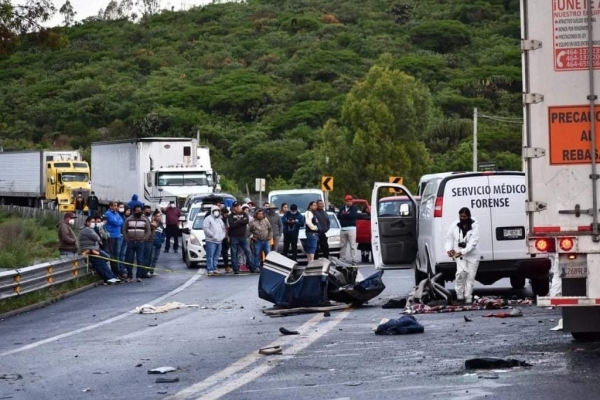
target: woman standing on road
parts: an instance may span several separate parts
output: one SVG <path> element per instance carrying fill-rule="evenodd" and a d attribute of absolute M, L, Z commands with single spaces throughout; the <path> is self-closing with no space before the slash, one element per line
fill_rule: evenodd
<path fill-rule="evenodd" d="M 280 217 L 283 217 L 289 210 L 289 208 L 288 203 L 282 203 L 282 204 L 278 213 Z"/>
<path fill-rule="evenodd" d="M 479 227 L 477 221 L 471 218 L 471 213 L 469 209 L 465 207 L 460 209 L 459 214 L 459 220 L 455 221 L 450 227 L 447 233 L 445 248 L 449 257 L 455 261 L 457 266 L 456 279 L 456 287 L 457 301 L 464 304 L 465 302 L 470 303 L 472 299 L 473 286 L 479 263 L 479 254 L 477 250 L 477 246 L 479 239 Z"/>
<path fill-rule="evenodd" d="M 306 234 L 306 239 L 307 246 L 306 250 L 308 262 L 310 262 L 314 260 L 317 249 L 318 238 L 319 228 L 318 220 L 315 214 L 317 207 L 317 201 L 311 201 L 308 206 L 305 214 L 306 228 L 305 230 Z"/>

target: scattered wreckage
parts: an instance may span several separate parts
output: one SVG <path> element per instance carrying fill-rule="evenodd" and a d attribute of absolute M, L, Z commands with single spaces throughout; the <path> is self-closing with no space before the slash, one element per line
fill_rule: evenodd
<path fill-rule="evenodd" d="M 275 252 L 270 252 L 265 259 L 263 269 L 259 279 L 259 297 L 274 304 L 275 308 L 264 310 L 265 314 L 272 315 L 283 315 L 292 313 L 311 312 L 323 312 L 343 309 L 352 306 L 360 306 L 379 295 L 386 288 L 382 281 L 383 271 L 379 271 L 357 283 L 358 269 L 336 258 L 326 259 L 322 258 L 311 262 L 305 266 L 301 266 L 295 261 Z"/>

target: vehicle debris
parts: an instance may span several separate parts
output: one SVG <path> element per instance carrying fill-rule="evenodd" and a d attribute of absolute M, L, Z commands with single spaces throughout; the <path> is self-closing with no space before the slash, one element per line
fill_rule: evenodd
<path fill-rule="evenodd" d="M 382 319 L 379 325 L 374 328 L 376 335 L 387 335 L 410 334 L 424 333 L 424 328 L 421 324 L 417 322 L 416 318 L 412 316 L 402 316 L 401 318 L 392 320 L 388 319 Z"/>
<path fill-rule="evenodd" d="M 177 302 L 170 302 L 160 306 L 156 306 L 145 304 L 135 309 L 136 313 L 141 314 L 150 314 L 165 313 L 172 310 L 184 308 L 197 308 L 200 306 L 196 304 L 188 305 L 183 303 Z"/>
<path fill-rule="evenodd" d="M 444 313 L 469 311 L 488 310 L 507 310 L 515 308 L 518 306 L 526 306 L 533 305 L 532 299 L 526 299 L 508 300 L 504 298 L 491 296 L 489 297 L 475 298 L 472 304 L 460 305 L 432 305 L 432 303 L 426 304 L 412 304 L 408 303 L 406 308 L 403 313 L 407 315 L 416 314 L 423 314 Z"/>
<path fill-rule="evenodd" d="M 24 377 L 20 374 L 0 374 L 0 379 L 9 380 L 20 380 Z"/>
<path fill-rule="evenodd" d="M 490 317 L 497 318 L 507 318 L 516 317 L 520 317 L 524 316 L 520 308 L 514 308 L 511 312 L 499 313 L 493 314 L 495 313 L 489 313 L 481 316 L 483 317 L 490 318 Z"/>
<path fill-rule="evenodd" d="M 280 327 L 279 329 L 280 333 L 281 333 L 285 335 L 297 335 L 300 333 L 297 331 L 291 331 L 283 327 Z"/>
<path fill-rule="evenodd" d="M 92 389 L 88 387 L 88 388 L 83 389 L 82 392 L 91 392 L 92 390 Z"/>
<path fill-rule="evenodd" d="M 166 378 L 160 377 L 155 380 L 155 383 L 174 383 L 179 382 L 179 378 L 178 377 Z"/>
<path fill-rule="evenodd" d="M 266 347 L 259 349 L 259 354 L 266 355 L 273 355 L 282 354 L 282 350 L 281 346 L 277 345 L 276 346 L 272 346 Z"/>
<path fill-rule="evenodd" d="M 165 373 L 176 371 L 177 369 L 173 367 L 167 366 L 163 367 L 160 367 L 149 370 L 148 369 L 148 374 L 167 374 Z"/>
<path fill-rule="evenodd" d="M 279 307 L 289 308 L 310 307 L 319 307 L 331 304 L 329 300 L 358 306 L 379 295 L 386 288 L 382 280 L 383 270 L 378 272 L 359 282 L 356 281 L 358 274 L 358 269 L 336 258 L 314 260 L 305 266 L 300 266 L 295 261 L 274 252 L 267 254 L 262 272 L 259 279 L 259 297 L 272 303 Z"/>
<path fill-rule="evenodd" d="M 531 367 L 532 365 L 524 361 L 513 359 L 487 358 L 473 358 L 465 361 L 465 369 L 500 369 L 504 368 L 525 367 Z"/>
<path fill-rule="evenodd" d="M 382 308 L 387 309 L 401 309 L 405 308 L 407 303 L 407 299 L 405 298 L 392 298 L 388 300 L 388 302 L 383 305 L 382 304 Z"/>
<path fill-rule="evenodd" d="M 471 322 L 474 321 L 466 316 L 464 316 L 464 321 L 467 322 Z"/>

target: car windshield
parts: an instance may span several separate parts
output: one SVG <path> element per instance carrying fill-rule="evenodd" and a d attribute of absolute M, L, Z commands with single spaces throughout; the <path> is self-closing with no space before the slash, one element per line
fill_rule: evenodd
<path fill-rule="evenodd" d="M 287 203 L 289 207 L 293 204 L 297 204 L 299 212 L 303 212 L 307 209 L 309 202 L 314 201 L 323 200 L 318 193 L 288 193 L 290 194 L 273 195 L 270 200 L 279 210 L 282 204 Z"/>
<path fill-rule="evenodd" d="M 71 172 L 69 173 L 62 173 L 61 178 L 62 178 L 62 182 L 85 182 L 89 181 L 89 179 L 88 174 L 84 173 L 79 173 Z"/>
<path fill-rule="evenodd" d="M 165 172 L 163 173 L 158 173 L 158 186 L 207 186 L 209 183 L 206 173 L 194 172 L 171 172 L 167 173 Z"/>
<path fill-rule="evenodd" d="M 192 208 L 189 212 L 189 216 L 188 220 L 194 220 L 197 214 L 200 212 L 201 208 L 197 207 L 196 208 Z"/>
<path fill-rule="evenodd" d="M 204 219 L 205 217 L 203 213 L 199 213 L 201 214 L 197 214 L 196 218 L 194 219 L 194 223 L 192 229 L 195 230 L 201 230 L 203 229 L 203 225 Z"/>

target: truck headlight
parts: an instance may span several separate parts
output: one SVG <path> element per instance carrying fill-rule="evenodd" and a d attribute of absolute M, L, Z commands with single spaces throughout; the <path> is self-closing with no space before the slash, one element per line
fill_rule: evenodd
<path fill-rule="evenodd" d="M 190 243 L 196 246 L 200 246 L 200 242 L 198 238 L 193 234 L 191 234 L 190 237 Z"/>

